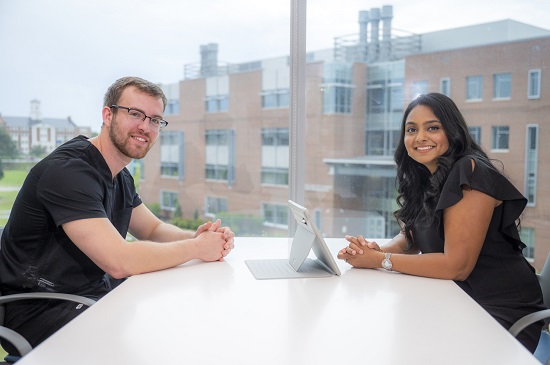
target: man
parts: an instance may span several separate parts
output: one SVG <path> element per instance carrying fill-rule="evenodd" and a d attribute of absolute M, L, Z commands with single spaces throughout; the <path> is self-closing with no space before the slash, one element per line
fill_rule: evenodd
<path fill-rule="evenodd" d="M 1 239 L 0 262 L 0 287 L 3 294 L 40 291 L 72 293 L 98 299 L 110 291 L 118 281 L 132 275 L 170 268 L 194 259 L 206 261 L 221 261 L 234 247 L 234 233 L 227 227 L 220 227 L 220 220 L 201 225 L 196 232 L 186 231 L 161 221 L 143 204 L 135 189 L 133 179 L 125 167 L 134 159 L 143 158 L 156 141 L 166 123 L 162 117 L 167 101 L 160 87 L 138 77 L 125 77 L 116 81 L 106 92 L 102 114 L 103 124 L 100 134 L 95 138 L 77 137 L 61 146 L 31 169 L 16 199 Z M 6 305 L 5 324 L 24 336 L 34 347 L 84 310 L 72 303 L 53 300 L 22 301 Z M 10 344 L 2 342 L 3 347 L 11 354 L 17 353 Z M 138 240 L 130 242 L 124 240 L 129 231 Z"/>

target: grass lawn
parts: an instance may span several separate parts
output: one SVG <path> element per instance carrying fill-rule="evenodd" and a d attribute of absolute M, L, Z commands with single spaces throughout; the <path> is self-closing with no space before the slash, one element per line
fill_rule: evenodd
<path fill-rule="evenodd" d="M 9 190 L 1 189 L 6 188 L 20 187 L 23 183 L 23 182 L 28 172 L 25 168 L 25 170 L 4 170 L 4 177 L 0 181 L 0 226 L 4 226 L 7 221 L 7 213 L 11 210 L 14 201 L 18 192 L 17 190 Z"/>
<path fill-rule="evenodd" d="M 0 222 L 0 226 L 4 226 L 7 221 L 4 212 L 10 211 L 18 191 L 1 191 L 3 187 L 4 188 L 19 187 L 22 185 L 25 178 L 28 172 L 27 170 L 4 170 L 4 178 L 0 179 Z M 0 360 L 3 360 L 6 355 L 6 353 L 3 348 L 0 347 Z"/>
<path fill-rule="evenodd" d="M 28 172 L 27 170 L 4 170 L 4 176 L 0 181 L 0 187 L 6 187 L 21 186 Z"/>

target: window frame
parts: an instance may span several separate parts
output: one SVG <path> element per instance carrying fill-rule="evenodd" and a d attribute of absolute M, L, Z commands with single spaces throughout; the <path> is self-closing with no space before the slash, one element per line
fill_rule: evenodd
<path fill-rule="evenodd" d="M 528 124 L 526 128 L 525 163 L 524 190 L 524 195 L 528 200 L 527 207 L 535 207 L 537 199 L 537 188 L 538 166 L 539 144 L 539 124 Z M 535 130 L 534 140 L 531 140 L 531 136 L 530 132 L 531 128 Z M 534 143 L 534 149 L 529 147 Z"/>
<path fill-rule="evenodd" d="M 512 95 L 512 72 L 504 72 L 502 73 L 497 73 L 493 74 L 493 100 L 495 101 L 506 100 L 510 100 Z"/>
<path fill-rule="evenodd" d="M 541 69 L 532 69 L 528 70 L 528 99 L 540 99 L 541 97 Z M 534 74 L 538 75 L 537 78 L 536 93 L 532 93 L 533 86 L 533 82 L 532 75 L 536 75 Z"/>
<path fill-rule="evenodd" d="M 179 203 L 179 195 L 177 191 L 174 191 L 165 189 L 161 189 L 160 192 L 160 206 L 161 210 L 175 212 Z M 170 195 L 171 197 L 171 201 L 176 202 L 172 205 L 165 205 L 165 198 L 164 200 L 165 195 Z"/>
<path fill-rule="evenodd" d="M 440 93 L 441 93 L 449 97 L 451 97 L 451 81 L 450 77 L 444 77 L 440 79 L 439 86 Z"/>
<path fill-rule="evenodd" d="M 466 84 L 465 91 L 466 93 L 465 98 L 466 102 L 479 102 L 483 100 L 483 75 L 472 75 L 470 76 L 466 76 Z M 472 93 L 474 86 L 476 90 L 475 96 L 473 92 Z"/>
<path fill-rule="evenodd" d="M 510 142 L 510 127 L 507 125 L 500 125 L 496 126 L 492 126 L 491 150 L 491 152 L 509 152 Z M 506 148 L 501 147 L 499 142 L 500 138 L 499 136 L 504 134 L 507 136 L 506 141 Z"/>

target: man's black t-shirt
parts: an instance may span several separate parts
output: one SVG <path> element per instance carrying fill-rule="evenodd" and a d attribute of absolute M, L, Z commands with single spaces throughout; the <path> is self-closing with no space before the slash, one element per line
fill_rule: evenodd
<path fill-rule="evenodd" d="M 2 237 L 0 256 L 0 286 L 3 294 L 36 291 L 62 292 L 83 295 L 98 299 L 111 289 L 110 282 L 105 273 L 71 242 L 61 227 L 62 223 L 89 218 L 108 218 L 116 228 L 122 237 L 126 237 L 133 208 L 141 204 L 141 200 L 135 190 L 134 181 L 128 170 L 124 169 L 113 179 L 110 169 L 99 151 L 82 135 L 63 144 L 31 169 L 16 199 Z"/>

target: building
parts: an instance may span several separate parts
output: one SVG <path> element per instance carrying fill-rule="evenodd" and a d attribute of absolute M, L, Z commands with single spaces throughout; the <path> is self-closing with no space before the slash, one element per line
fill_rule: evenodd
<path fill-rule="evenodd" d="M 547 208 L 550 202 L 548 198 L 550 191 L 546 183 L 550 178 L 550 147 L 542 142 L 550 140 L 550 77 L 550 63 L 550 36 L 519 41 L 427 53 L 408 57 L 406 63 L 406 82 L 405 91 L 407 100 L 423 89 L 439 91 L 451 97 L 463 112 L 472 133 L 488 153 L 489 157 L 502 162 L 506 173 L 528 200 L 528 204 L 521 221 L 522 240 L 530 247 L 528 255 L 535 258 L 535 266 L 541 268 L 550 250 L 550 245 L 546 240 L 550 232 L 550 215 Z"/>
<path fill-rule="evenodd" d="M 547 170 L 536 161 L 549 153 L 538 141 L 549 133 L 544 128 L 550 114 L 549 81 L 541 77 L 549 72 L 550 31 L 508 20 L 418 35 L 392 31 L 391 24 L 394 9 L 390 6 L 359 13 L 359 32 L 357 36 L 337 37 L 334 49 L 312 52 L 307 55 L 306 93 L 306 142 L 305 201 L 325 235 L 338 238 L 346 234 L 365 234 L 371 237 L 391 237 L 399 230 L 393 216 L 396 206 L 394 150 L 397 144 L 403 108 L 420 92 L 441 91 L 455 99 L 482 145 L 491 155 L 503 162 L 510 177 L 531 201 L 522 221 L 524 239 L 529 247 L 527 255 L 535 258 L 535 266 L 540 267 L 550 248 L 543 240 L 550 228 L 545 211 L 548 199 L 542 182 Z M 217 62 L 217 44 L 201 45 L 201 64 L 186 65 L 184 78 L 176 85 L 165 85 L 177 113 L 168 113 L 169 128 L 162 132 L 160 141 L 142 163 L 140 194 L 145 202 L 160 202 L 162 210 L 168 213 L 180 208 L 184 217 L 213 217 L 225 211 L 262 219 L 262 235 L 286 235 L 288 226 L 289 118 L 289 60 L 287 56 L 238 64 Z"/>
<path fill-rule="evenodd" d="M 33 148 L 39 147 L 43 149 L 45 153 L 50 153 L 57 147 L 63 143 L 81 134 L 87 136 L 91 136 L 91 127 L 79 127 L 68 116 L 66 119 L 56 118 L 43 118 L 40 109 L 40 101 L 36 100 L 31 100 L 31 111 L 29 117 L 11 116 L 6 116 L 0 115 L 0 123 L 6 130 L 16 145 L 22 155 L 29 155 Z"/>

